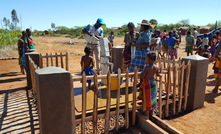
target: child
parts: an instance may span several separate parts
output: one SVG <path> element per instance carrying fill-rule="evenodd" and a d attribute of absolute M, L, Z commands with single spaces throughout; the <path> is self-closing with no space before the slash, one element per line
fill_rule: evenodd
<path fill-rule="evenodd" d="M 209 42 L 208 35 L 205 33 L 202 39 L 202 45 L 201 48 L 203 52 L 204 50 L 204 46 L 208 46 L 209 44 Z"/>
<path fill-rule="evenodd" d="M 176 60 L 178 58 L 177 54 L 177 50 L 176 46 L 178 46 L 174 44 L 177 43 L 178 45 L 178 38 L 177 40 L 174 36 L 173 38 L 173 33 L 171 32 L 169 32 L 169 38 L 166 39 L 166 41 L 168 44 L 168 54 L 170 55 L 170 59 L 173 60 L 175 56 Z"/>
<path fill-rule="evenodd" d="M 163 36 L 162 40 L 161 38 L 162 44 L 163 57 L 166 57 L 164 55 L 166 54 L 167 57 L 168 53 L 168 45 L 166 41 L 166 36 Z"/>
<path fill-rule="evenodd" d="M 192 36 L 190 31 L 187 32 L 186 41 L 186 48 L 187 56 L 189 56 L 189 52 L 192 56 L 193 55 L 192 50 L 194 43 L 194 37 Z"/>
<path fill-rule="evenodd" d="M 211 56 L 213 56 L 216 50 L 216 46 L 218 43 L 217 36 L 214 34 L 211 42 L 210 45 L 211 46 L 210 49 Z"/>
<path fill-rule="evenodd" d="M 199 37 L 198 36 L 196 43 L 197 50 L 195 54 L 203 55 L 202 54 L 202 50 L 201 49 L 202 43 L 202 39 Z"/>
<path fill-rule="evenodd" d="M 94 71 L 93 69 L 94 65 L 94 61 L 92 56 L 90 56 L 90 55 L 92 51 L 92 49 L 90 47 L 86 46 L 84 50 L 85 54 L 85 56 L 82 56 L 81 60 L 80 64 L 81 62 L 82 71 L 82 75 L 84 71 L 86 75 L 94 75 Z M 91 80 L 87 80 L 88 84 L 88 89 L 91 89 Z"/>
<path fill-rule="evenodd" d="M 157 98 L 157 92 L 158 88 L 157 87 L 156 80 L 154 79 L 155 73 L 157 76 L 161 76 L 161 75 L 158 68 L 154 63 L 156 60 L 156 53 L 154 52 L 148 52 L 146 56 L 146 60 L 145 61 L 148 65 L 145 67 L 140 76 L 140 80 L 141 90 L 142 88 L 140 95 L 139 94 L 138 99 L 142 99 L 144 105 L 146 102 L 146 106 L 143 110 L 147 116 L 149 116 L 149 112 L 152 113 L 152 110 L 156 108 Z M 144 92 L 145 99 L 143 99 L 143 90 Z M 144 89 L 144 90 L 142 89 L 143 87 Z"/>

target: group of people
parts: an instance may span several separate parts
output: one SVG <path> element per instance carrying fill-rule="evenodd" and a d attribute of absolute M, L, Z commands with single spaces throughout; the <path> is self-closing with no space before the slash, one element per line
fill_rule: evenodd
<path fill-rule="evenodd" d="M 156 65 L 154 64 L 158 56 L 165 57 L 165 54 L 170 56 L 171 61 L 178 57 L 178 48 L 181 41 L 182 33 L 180 28 L 177 34 L 176 30 L 171 31 L 167 34 L 166 29 L 162 32 L 156 30 L 153 32 L 150 31 L 152 25 L 149 21 L 144 19 L 141 23 L 137 23 L 140 27 L 139 33 L 135 29 L 135 25 L 131 22 L 127 23 L 128 31 L 124 37 L 124 42 L 125 44 L 123 54 L 124 61 L 123 66 L 124 69 L 128 68 L 129 72 L 134 72 L 136 67 L 140 73 L 142 72 L 140 76 L 140 82 L 137 86 L 142 88 L 145 87 L 146 105 L 146 115 L 156 107 L 156 102 L 157 86 L 154 75 L 161 76 L 161 73 Z M 221 38 L 217 32 L 210 41 L 205 33 L 203 38 L 197 38 L 198 33 L 195 27 L 191 34 L 191 31 L 187 31 L 185 39 L 186 43 L 185 53 L 193 55 L 193 49 L 195 48 L 197 53 L 202 56 L 209 58 L 212 60 L 216 59 L 218 55 L 218 59 L 214 67 L 215 72 L 218 72 L 216 77 L 217 79 L 217 84 L 212 92 L 218 92 L 218 88 L 221 83 L 221 61 L 221 45 L 216 44 L 221 44 L 220 41 Z M 94 75 L 94 62 L 92 54 L 94 51 L 96 62 L 96 69 L 100 71 L 100 52 L 99 39 L 104 37 L 103 36 L 104 31 L 101 26 L 104 24 L 103 19 L 99 18 L 95 24 L 86 26 L 86 27 L 82 32 L 86 35 L 87 45 L 84 51 L 86 56 L 82 56 L 81 63 L 83 72 L 87 75 Z M 112 48 L 113 44 L 114 35 L 112 31 L 108 38 Z M 142 95 L 139 95 L 139 98 L 143 100 Z M 89 89 L 91 81 L 87 81 L 89 82 Z M 209 54 L 207 53 L 211 53 L 211 58 Z"/>
<path fill-rule="evenodd" d="M 145 84 L 145 89 L 152 92 L 145 92 L 147 102 L 146 109 L 145 110 L 147 115 L 152 109 L 156 108 L 156 103 L 157 85 L 154 77 L 156 73 L 160 77 L 160 73 L 158 67 L 153 63 L 156 61 L 157 55 L 155 52 L 150 51 L 151 41 L 152 35 L 150 31 L 149 30 L 151 26 L 151 22 L 150 24 L 148 20 L 144 20 L 140 23 L 137 23 L 141 26 L 140 29 L 140 33 L 136 32 L 135 31 L 135 27 L 133 23 L 132 22 L 128 23 L 128 31 L 130 31 L 125 34 L 124 43 L 125 41 L 124 58 L 124 68 L 129 68 L 129 72 L 133 72 L 136 67 L 140 73 L 141 71 L 140 84 L 137 85 Z M 84 50 L 85 54 L 81 59 L 82 73 L 84 72 L 87 75 L 93 75 L 94 73 L 93 66 L 94 68 L 94 63 L 93 59 L 92 52 L 94 52 L 96 61 L 96 69 L 99 70 L 100 68 L 99 42 L 97 41 L 101 38 L 103 38 L 103 29 L 100 27 L 104 24 L 103 19 L 99 18 L 98 18 L 95 24 L 86 26 L 82 33 L 86 34 L 86 37 L 87 45 Z M 135 47 L 134 56 L 132 56 L 131 51 Z M 89 86 L 91 85 L 91 81 L 87 81 L 88 83 L 88 88 L 92 88 Z M 113 39 L 113 35 L 112 37 L 108 37 Z"/>
<path fill-rule="evenodd" d="M 24 31 L 22 31 L 22 36 L 18 41 L 17 46 L 18 44 L 19 63 L 21 72 L 22 74 L 26 74 L 26 64 L 25 53 L 30 52 L 35 50 L 35 44 L 34 44 L 31 36 L 32 34 L 31 30 L 29 28 Z"/>

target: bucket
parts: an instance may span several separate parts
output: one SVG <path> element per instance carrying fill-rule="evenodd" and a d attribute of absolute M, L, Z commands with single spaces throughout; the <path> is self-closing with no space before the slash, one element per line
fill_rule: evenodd
<path fill-rule="evenodd" d="M 113 77 L 115 78 L 111 78 L 111 82 L 110 89 L 113 90 L 117 90 L 118 85 L 118 81 L 117 77 Z"/>

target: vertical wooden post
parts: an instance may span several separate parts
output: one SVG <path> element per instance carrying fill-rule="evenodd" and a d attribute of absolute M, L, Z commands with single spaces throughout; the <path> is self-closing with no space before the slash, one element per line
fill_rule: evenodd
<path fill-rule="evenodd" d="M 119 109 L 120 105 L 119 107 L 120 101 L 120 90 L 121 76 L 121 71 L 119 67 L 118 69 L 118 73 L 117 78 L 118 82 L 116 83 L 118 83 L 117 87 L 117 91 L 116 106 L 116 131 L 118 131 L 119 125 Z"/>
<path fill-rule="evenodd" d="M 107 76 L 107 87 L 106 96 L 107 100 L 106 104 L 105 119 L 105 126 L 104 133 L 107 134 L 109 133 L 109 126 L 110 112 L 110 107 L 111 99 L 110 95 L 111 97 L 110 90 L 110 86 L 111 82 L 110 84 L 111 76 L 110 71 L 109 69 Z"/>
<path fill-rule="evenodd" d="M 94 99 L 93 114 L 93 134 L 97 134 L 98 133 L 97 130 L 97 117 L 98 103 L 98 82 L 97 73 L 95 73 L 94 76 Z"/>
<path fill-rule="evenodd" d="M 58 67 L 58 55 L 59 54 L 55 53 L 56 61 L 56 67 Z"/>
<path fill-rule="evenodd" d="M 126 81 L 125 96 L 125 121 L 126 119 L 125 126 L 127 130 L 129 127 L 129 117 L 128 102 L 128 98 L 129 100 L 128 92 L 129 80 L 129 76 L 128 67 L 126 70 Z"/>
<path fill-rule="evenodd" d="M 171 82 L 170 78 L 171 80 L 170 76 L 171 78 L 170 73 L 171 69 L 170 71 L 170 64 L 168 67 L 167 83 L 166 96 L 166 112 L 165 116 L 168 117 L 169 115 L 169 101 L 170 87 L 171 83 L 169 82 Z"/>
<path fill-rule="evenodd" d="M 158 100 L 159 98 L 158 102 L 159 112 L 159 117 L 162 118 L 162 77 L 160 77 L 159 80 L 159 95 Z M 162 73 L 162 67 L 160 64 L 160 73 Z"/>
<path fill-rule="evenodd" d="M 40 59 L 40 66 L 39 64 L 40 68 L 43 68 L 43 61 L 42 54 L 39 55 Z"/>
<path fill-rule="evenodd" d="M 137 88 L 136 87 L 138 76 L 138 69 L 136 68 L 135 67 L 134 76 L 133 91 L 133 101 L 132 116 L 132 125 L 135 125 L 136 119 L 136 98 L 137 100 L 136 92 Z"/>
<path fill-rule="evenodd" d="M 85 126 L 86 112 L 86 76 L 85 72 L 83 72 L 82 79 L 82 113 L 81 128 L 81 133 L 84 134 L 85 134 Z"/>
<path fill-rule="evenodd" d="M 46 53 L 46 65 L 48 68 L 49 64 L 48 53 Z"/>
<path fill-rule="evenodd" d="M 177 76 L 176 78 L 177 72 L 177 67 L 176 64 L 173 68 L 173 98 L 172 102 L 173 106 L 172 107 L 173 111 L 173 115 L 175 115 L 176 111 L 176 84 L 177 78 L 176 80 Z"/>
<path fill-rule="evenodd" d="M 66 70 L 69 70 L 69 66 L 68 59 L 68 53 L 66 51 Z"/>
<path fill-rule="evenodd" d="M 61 66 L 61 68 L 64 68 L 63 59 L 62 53 L 60 53 Z"/>
<path fill-rule="evenodd" d="M 53 66 L 53 60 L 52 53 L 50 53 L 51 59 L 51 66 Z"/>
<path fill-rule="evenodd" d="M 72 109 L 72 122 L 73 130 L 73 134 L 76 134 L 76 124 L 75 111 L 75 98 L 73 92 L 74 94 L 74 82 L 72 78 L 70 78 L 71 80 L 71 87 L 72 87 L 71 91 L 71 95 Z M 73 88 L 72 86 L 73 84 Z"/>
<path fill-rule="evenodd" d="M 184 62 L 182 62 L 181 69 L 181 75 L 180 82 L 181 80 L 180 90 L 179 99 L 178 112 L 181 112 L 182 105 L 183 91 L 183 87 L 184 73 L 184 64 L 185 66 Z"/>
<path fill-rule="evenodd" d="M 184 110 L 186 110 L 187 103 L 188 93 L 189 83 L 190 75 L 190 71 L 191 65 L 190 61 L 189 60 L 187 64 L 186 77 L 185 84 L 185 88 L 184 92 L 185 90 L 184 95 Z"/>

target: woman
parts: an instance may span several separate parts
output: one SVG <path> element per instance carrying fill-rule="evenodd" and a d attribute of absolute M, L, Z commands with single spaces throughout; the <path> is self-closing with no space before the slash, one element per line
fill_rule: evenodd
<path fill-rule="evenodd" d="M 123 68 L 128 68 L 130 66 L 131 56 L 131 46 L 132 42 L 136 42 L 136 41 L 139 37 L 139 33 L 134 31 L 135 26 L 134 25 L 132 22 L 129 22 L 127 26 L 128 27 L 128 31 L 130 31 L 126 33 L 124 39 L 125 46 L 124 49 L 124 63 Z"/>
<path fill-rule="evenodd" d="M 18 41 L 18 45 L 17 43 L 18 47 L 19 59 L 20 70 L 21 68 L 21 73 L 23 74 L 27 73 L 25 71 L 26 63 L 25 58 L 25 54 L 27 50 L 27 35 L 26 31 L 22 31 L 22 36 Z"/>
<path fill-rule="evenodd" d="M 31 30 L 29 28 L 27 29 L 26 30 L 28 37 L 27 38 L 28 42 L 28 46 L 29 50 L 27 51 L 34 51 L 35 47 L 35 45 L 31 36 L 32 34 Z"/>
<path fill-rule="evenodd" d="M 151 40 L 151 34 L 149 30 L 150 29 L 150 25 L 151 25 L 148 20 L 142 20 L 142 22 L 137 24 L 141 25 L 140 30 L 141 34 L 137 41 L 130 46 L 135 47 L 136 47 L 135 56 L 135 57 L 131 59 L 129 70 L 130 72 L 134 72 L 135 67 L 137 67 L 138 71 L 143 71 L 145 64 L 146 66 L 145 59 L 146 55 L 148 51 L 147 47 L 148 48 L 149 47 Z"/>

